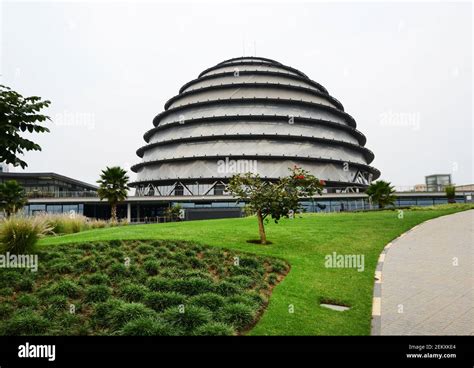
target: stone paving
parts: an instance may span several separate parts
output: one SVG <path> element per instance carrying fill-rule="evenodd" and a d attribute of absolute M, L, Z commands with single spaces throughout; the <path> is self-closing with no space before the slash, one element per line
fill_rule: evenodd
<path fill-rule="evenodd" d="M 381 304 L 380 335 L 474 335 L 474 305 L 473 280 L 474 259 L 473 255 L 474 245 L 474 209 L 434 219 L 420 225 L 392 243 L 384 258 L 381 285 Z"/>

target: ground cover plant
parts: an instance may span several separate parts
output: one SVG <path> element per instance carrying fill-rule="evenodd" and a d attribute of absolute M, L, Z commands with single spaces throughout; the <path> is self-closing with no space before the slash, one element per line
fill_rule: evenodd
<path fill-rule="evenodd" d="M 268 307 L 258 322 L 248 333 L 254 335 L 368 335 L 370 331 L 374 273 L 378 258 L 385 245 L 414 226 L 429 219 L 473 208 L 473 205 L 455 204 L 405 210 L 392 210 L 356 213 L 304 214 L 293 219 L 282 219 L 279 225 L 267 223 L 268 237 L 272 239 L 272 245 L 250 244 L 246 241 L 254 238 L 257 227 L 255 218 L 229 219 L 129 226 L 94 230 L 58 237 L 48 237 L 39 241 L 40 247 L 80 242 L 105 241 L 116 239 L 179 239 L 226 249 L 249 252 L 266 257 L 273 256 L 286 260 L 291 266 L 291 272 L 273 289 Z M 364 255 L 365 265 L 363 273 L 353 268 L 325 268 L 325 257 L 334 253 L 341 254 Z M 350 306 L 350 310 L 338 312 L 320 306 L 321 302 L 328 301 Z M 175 266 L 179 267 L 181 260 L 177 259 Z M 218 299 L 214 298 L 213 303 L 219 303 Z"/>
<path fill-rule="evenodd" d="M 233 335 L 245 333 L 257 321 L 266 305 L 273 286 L 283 278 L 289 268 L 285 261 L 274 258 L 258 256 L 191 243 L 172 241 L 127 241 L 113 240 L 104 242 L 87 242 L 44 247 L 37 249 L 39 268 L 37 273 L 26 269 L 0 269 L 0 335 Z"/>

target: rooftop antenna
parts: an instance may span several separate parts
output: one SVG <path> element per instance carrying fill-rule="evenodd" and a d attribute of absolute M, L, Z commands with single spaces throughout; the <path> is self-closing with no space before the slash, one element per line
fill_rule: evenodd
<path fill-rule="evenodd" d="M 256 48 L 256 42 L 254 39 L 254 57 L 258 56 L 257 55 Z"/>

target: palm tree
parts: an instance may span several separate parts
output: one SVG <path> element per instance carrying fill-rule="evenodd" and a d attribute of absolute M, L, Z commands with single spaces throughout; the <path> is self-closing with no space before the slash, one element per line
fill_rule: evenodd
<path fill-rule="evenodd" d="M 129 178 L 125 170 L 117 166 L 113 167 L 107 167 L 103 170 L 99 180 L 97 182 L 99 185 L 98 194 L 101 200 L 107 199 L 111 207 L 111 220 L 115 223 L 117 220 L 117 204 L 126 199 L 127 195 Z"/>
<path fill-rule="evenodd" d="M 8 218 L 13 214 L 14 214 L 20 209 L 27 203 L 26 195 L 22 186 L 15 180 L 8 180 L 1 184 L 0 185 L 0 207 L 5 213 Z"/>
<path fill-rule="evenodd" d="M 367 189 L 366 193 L 373 202 L 378 204 L 378 208 L 384 208 L 388 205 L 393 205 L 396 198 L 393 194 L 395 191 L 393 186 L 391 186 L 391 183 L 380 180 L 371 184 Z"/>

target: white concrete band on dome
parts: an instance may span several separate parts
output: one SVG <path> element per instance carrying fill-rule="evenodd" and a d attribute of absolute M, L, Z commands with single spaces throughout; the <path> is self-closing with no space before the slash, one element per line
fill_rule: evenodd
<path fill-rule="evenodd" d="M 227 60 L 203 71 L 198 78 L 186 83 L 175 97 L 171 98 L 165 105 L 165 110 L 156 116 L 153 121 L 154 127 L 144 134 L 146 145 L 138 149 L 137 154 L 143 161 L 133 166 L 132 170 L 137 173 L 137 181 L 131 184 L 138 189 L 150 186 L 166 188 L 166 192 L 173 193 L 173 185 L 182 194 L 197 195 L 188 188 L 201 184 L 207 188 L 217 185 L 223 186 L 231 176 L 240 171 L 222 169 L 219 165 L 223 163 L 248 161 L 254 164 L 251 171 L 271 180 L 288 175 L 288 168 L 297 164 L 326 182 L 327 187 L 363 188 L 381 175 L 378 170 L 370 166 L 375 154 L 365 147 L 366 137 L 356 129 L 356 121 L 345 112 L 341 103 L 327 92 L 326 88 L 308 78 L 304 73 L 270 59 L 254 57 L 241 57 Z"/>

